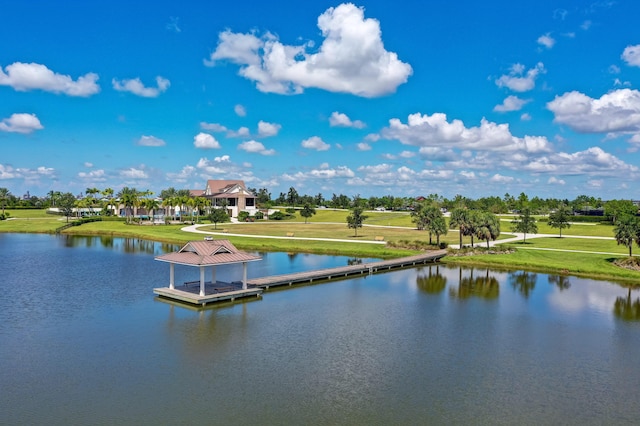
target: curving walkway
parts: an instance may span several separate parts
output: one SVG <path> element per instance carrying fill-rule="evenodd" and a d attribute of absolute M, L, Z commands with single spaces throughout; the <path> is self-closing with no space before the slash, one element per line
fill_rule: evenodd
<path fill-rule="evenodd" d="M 319 238 L 307 237 L 296 237 L 259 235 L 249 234 L 241 234 L 226 232 L 222 232 L 202 231 L 197 228 L 211 225 L 205 224 L 200 224 L 198 225 L 191 225 L 180 229 L 183 230 L 182 231 L 208 235 L 246 237 L 254 238 L 273 239 L 299 240 L 308 241 L 342 242 L 372 244 L 386 244 L 386 242 L 382 241 L 357 240 L 341 239 Z"/>

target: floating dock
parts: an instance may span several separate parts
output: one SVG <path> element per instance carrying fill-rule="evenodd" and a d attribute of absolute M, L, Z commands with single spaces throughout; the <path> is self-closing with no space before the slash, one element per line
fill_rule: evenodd
<path fill-rule="evenodd" d="M 227 283 L 217 282 L 206 282 L 204 295 L 200 294 L 199 281 L 188 282 L 174 288 L 155 288 L 154 293 L 161 297 L 203 306 L 210 303 L 228 300 L 233 302 L 236 298 L 251 297 L 260 297 L 263 292 L 271 287 L 284 286 L 290 286 L 296 284 L 307 284 L 320 281 L 338 280 L 356 276 L 369 275 L 436 262 L 447 254 L 447 250 L 429 251 L 419 255 L 393 259 L 331 268 L 251 279 L 246 280 L 246 289 L 242 289 L 242 282 Z"/>

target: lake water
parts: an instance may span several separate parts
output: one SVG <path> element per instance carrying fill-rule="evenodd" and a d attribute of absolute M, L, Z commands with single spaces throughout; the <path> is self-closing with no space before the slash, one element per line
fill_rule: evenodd
<path fill-rule="evenodd" d="M 638 293 L 607 282 L 541 274 L 430 266 L 347 280 L 265 292 L 262 298 L 195 311 L 154 298 L 152 288 L 168 285 L 169 266 L 152 258 L 175 247 L 140 240 L 0 234 L 0 424 L 133 424 L 307 425 L 540 424 L 637 424 L 640 414 L 640 330 Z M 347 264 L 349 258 L 268 252 L 263 261 L 249 264 L 249 277 Z M 198 272 L 176 268 L 177 280 L 197 279 Z M 220 280 L 241 272 L 232 268 L 217 273 Z"/>

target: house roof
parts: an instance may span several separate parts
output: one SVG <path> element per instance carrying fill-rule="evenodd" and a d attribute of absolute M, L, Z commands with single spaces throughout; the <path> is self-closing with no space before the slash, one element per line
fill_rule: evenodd
<path fill-rule="evenodd" d="M 261 260 L 261 257 L 249 254 L 238 250 L 229 240 L 223 239 L 219 240 L 190 241 L 178 251 L 155 257 L 155 260 L 166 262 L 191 266 L 210 266 L 240 263 Z"/>

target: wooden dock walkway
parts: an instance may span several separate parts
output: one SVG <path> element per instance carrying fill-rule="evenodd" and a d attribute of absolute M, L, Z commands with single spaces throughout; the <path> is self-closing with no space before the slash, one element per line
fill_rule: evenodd
<path fill-rule="evenodd" d="M 447 254 L 447 250 L 429 251 L 419 255 L 381 261 L 325 269 L 303 272 L 257 278 L 247 280 L 247 284 L 249 288 L 257 288 L 268 289 L 271 287 L 296 284 L 311 283 L 315 281 L 322 281 L 339 279 L 343 279 L 347 277 L 367 274 L 368 275 L 424 264 L 436 262 Z"/>
<path fill-rule="evenodd" d="M 199 281 L 187 282 L 172 289 L 167 287 L 154 289 L 154 293 L 162 298 L 170 299 L 202 306 L 208 304 L 227 300 L 232 301 L 239 298 L 250 297 L 260 297 L 263 291 L 272 287 L 299 284 L 308 284 L 313 282 L 343 279 L 354 276 L 368 275 L 425 264 L 436 262 L 447 254 L 447 250 L 439 250 L 408 257 L 332 268 L 303 272 L 249 279 L 247 281 L 247 289 L 243 290 L 237 283 L 205 282 L 205 296 L 199 295 L 199 286 L 193 285 Z"/>

